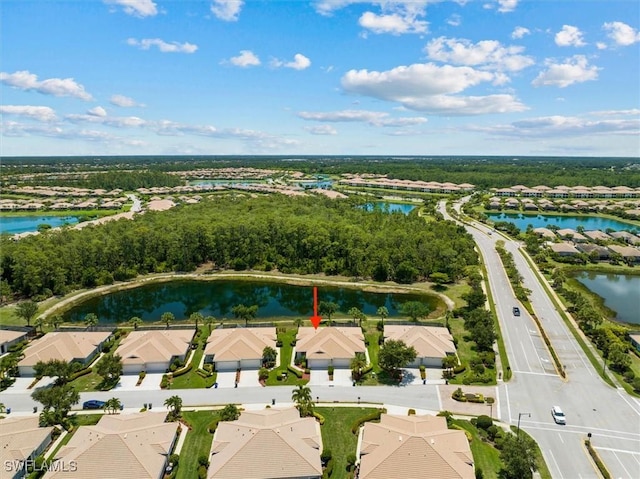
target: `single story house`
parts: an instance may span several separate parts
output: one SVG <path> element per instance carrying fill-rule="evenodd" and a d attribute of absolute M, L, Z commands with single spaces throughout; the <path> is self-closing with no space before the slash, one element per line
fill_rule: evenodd
<path fill-rule="evenodd" d="M 574 242 L 585 242 L 589 240 L 583 235 L 579 233 L 572 229 L 560 229 L 556 232 L 559 238 L 571 240 Z"/>
<path fill-rule="evenodd" d="M 635 245 L 640 244 L 640 237 L 626 231 L 617 231 L 610 233 L 610 236 L 616 239 L 621 239 L 630 244 Z"/>
<path fill-rule="evenodd" d="M 573 244 L 565 242 L 559 243 L 554 243 L 549 246 L 551 250 L 555 253 L 560 256 L 574 256 L 580 254 L 580 253 Z"/>
<path fill-rule="evenodd" d="M 418 367 L 421 365 L 428 367 L 442 367 L 442 359 L 446 356 L 451 355 L 455 355 L 456 351 L 452 336 L 446 327 L 399 325 L 385 325 L 384 330 L 384 334 L 385 340 L 399 340 L 404 342 L 408 346 L 413 346 L 417 353 L 416 359 L 407 366 L 412 367 Z"/>
<path fill-rule="evenodd" d="M 39 427 L 39 418 L 37 416 L 19 417 L 12 417 L 6 418 L 1 421 L 0 433 L 0 466 L 4 472 L 2 478 L 15 479 L 25 477 L 20 467 L 24 462 L 33 460 L 45 450 L 51 442 L 51 434 L 54 428 L 52 427 Z"/>
<path fill-rule="evenodd" d="M 626 260 L 636 262 L 640 262 L 640 250 L 634 247 L 628 246 L 624 246 L 611 244 L 607 246 L 612 252 L 619 254 Z"/>
<path fill-rule="evenodd" d="M 0 354 L 4 354 L 8 352 L 9 348 L 15 344 L 19 343 L 27 338 L 27 332 L 21 331 L 16 331 L 4 329 L 0 329 Z"/>
<path fill-rule="evenodd" d="M 636 333 L 634 334 L 630 334 L 630 340 L 634 348 L 638 351 L 640 351 L 640 333 Z"/>
<path fill-rule="evenodd" d="M 217 328 L 210 335 L 204 353 L 206 363 L 213 363 L 216 371 L 234 371 L 238 369 L 259 369 L 262 365 L 263 350 L 268 346 L 276 350 L 277 335 L 275 326 L 265 328 Z"/>
<path fill-rule="evenodd" d="M 143 371 L 150 373 L 164 373 L 170 366 L 173 361 L 177 359 L 184 361 L 189 350 L 195 331 L 190 329 L 135 331 L 128 334 L 121 342 L 114 354 L 119 355 L 122 359 L 124 374 L 137 374 Z"/>
<path fill-rule="evenodd" d="M 321 479 L 323 472 L 320 457 L 322 449 L 322 439 L 319 423 L 312 417 L 301 418 L 296 408 L 272 408 L 260 410 L 244 410 L 237 421 L 219 422 L 214 435 L 209 458 L 208 479 L 231 479 L 244 478 L 259 479 L 290 478 Z"/>
<path fill-rule="evenodd" d="M 301 327 L 298 331 L 295 352 L 295 358 L 306 357 L 308 369 L 326 369 L 330 365 L 339 368 L 349 368 L 351 361 L 357 353 L 366 354 L 366 348 L 363 334 L 360 327 L 322 327 L 316 329 L 312 327 Z"/>
<path fill-rule="evenodd" d="M 594 241 L 607 241 L 612 239 L 613 238 L 606 233 L 599 230 L 592 230 L 590 231 L 586 231 L 585 230 L 584 235 Z"/>
<path fill-rule="evenodd" d="M 610 251 L 606 247 L 591 243 L 586 244 L 579 244 L 575 247 L 581 252 L 589 255 L 596 254 L 599 260 L 607 260 L 610 256 Z"/>
<path fill-rule="evenodd" d="M 552 240 L 556 238 L 556 237 L 555 233 L 551 230 L 547 228 L 541 227 L 537 228 L 534 228 L 533 232 L 537 235 L 547 239 L 551 239 Z"/>
<path fill-rule="evenodd" d="M 360 459 L 358 479 L 385 479 L 389 478 L 420 479 L 427 477 L 441 477 L 465 479 L 475 479 L 474 463 L 467 436 L 463 430 L 447 429 L 446 418 L 438 416 L 403 416 L 382 414 L 379 423 L 368 422 L 361 428 L 358 443 L 357 457 Z"/>
<path fill-rule="evenodd" d="M 73 332 L 51 332 L 30 343 L 24 351 L 24 357 L 18 364 L 20 376 L 35 376 L 34 366 L 41 361 L 60 360 L 68 362 L 76 361 L 86 367 L 100 353 L 102 346 L 111 336 L 112 332 L 99 332 L 77 331 Z"/>
<path fill-rule="evenodd" d="M 151 412 L 128 414 L 104 415 L 95 426 L 80 426 L 68 443 L 57 452 L 53 465 L 57 462 L 62 466 L 66 465 L 67 472 L 63 472 L 60 466 L 57 471 L 52 467 L 50 471 L 44 475 L 44 479 L 90 479 L 110 477 L 145 479 L 158 479 L 163 477 L 169 456 L 172 452 L 178 436 L 179 422 L 165 422 L 166 412 Z M 69 465 L 73 462 L 77 465 L 75 471 L 69 471 Z"/>

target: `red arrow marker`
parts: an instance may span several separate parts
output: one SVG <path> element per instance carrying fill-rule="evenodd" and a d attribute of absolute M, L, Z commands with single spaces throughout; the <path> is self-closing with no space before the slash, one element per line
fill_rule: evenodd
<path fill-rule="evenodd" d="M 313 325 L 316 330 L 321 322 L 321 318 L 318 314 L 317 289 L 314 285 L 313 290 L 313 316 L 310 318 Z"/>

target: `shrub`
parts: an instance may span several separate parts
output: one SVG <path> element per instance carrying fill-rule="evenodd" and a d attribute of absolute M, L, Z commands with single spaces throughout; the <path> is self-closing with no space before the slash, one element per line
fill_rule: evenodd
<path fill-rule="evenodd" d="M 632 382 L 635 377 L 635 374 L 633 370 L 629 369 L 630 370 L 625 371 L 623 375 L 626 382 Z"/>
<path fill-rule="evenodd" d="M 331 377 L 334 373 L 334 366 L 332 365 L 331 364 L 328 368 L 328 373 Z"/>
<path fill-rule="evenodd" d="M 269 376 L 269 371 L 268 369 L 263 367 L 259 371 L 259 379 L 262 380 L 266 380 Z"/>
<path fill-rule="evenodd" d="M 416 413 L 415 409 L 409 409 L 408 411 L 408 415 L 411 416 L 415 415 Z"/>
<path fill-rule="evenodd" d="M 287 370 L 290 372 L 294 374 L 297 378 L 301 379 L 303 375 L 303 373 L 299 370 L 288 365 Z"/>
<path fill-rule="evenodd" d="M 160 385 L 161 389 L 165 389 L 169 387 L 169 379 L 167 375 L 165 373 L 162 377 Z"/>
<path fill-rule="evenodd" d="M 139 374 L 139 379 L 143 380 L 146 376 L 146 371 L 140 371 Z"/>
<path fill-rule="evenodd" d="M 193 365 L 191 362 L 188 366 L 180 370 L 173 373 L 173 377 L 177 377 L 183 375 L 187 373 L 192 369 Z"/>
<path fill-rule="evenodd" d="M 80 377 L 91 373 L 92 371 L 93 370 L 89 367 L 80 370 L 70 375 L 69 380 L 72 381 Z"/>
<path fill-rule="evenodd" d="M 634 390 L 634 391 L 639 392 L 640 392 L 640 378 L 635 378 L 631 383 Z"/>
<path fill-rule="evenodd" d="M 204 454 L 198 457 L 198 464 L 207 468 L 209 467 L 209 463 L 208 456 Z"/>
<path fill-rule="evenodd" d="M 218 424 L 220 420 L 219 418 L 215 418 L 208 426 L 208 429 L 209 433 L 213 434 L 216 431 Z"/>
<path fill-rule="evenodd" d="M 324 449 L 321 454 L 321 461 L 324 462 L 328 462 L 332 457 L 332 453 L 330 449 Z"/>
<path fill-rule="evenodd" d="M 466 365 L 464 364 L 460 364 L 453 369 L 454 374 L 459 374 L 465 371 L 466 367 Z"/>
<path fill-rule="evenodd" d="M 352 453 L 347 456 L 347 470 L 351 471 L 355 465 L 357 460 L 356 455 Z"/>
<path fill-rule="evenodd" d="M 282 340 L 277 340 L 276 343 L 276 347 L 280 348 L 284 345 L 283 344 Z"/>
<path fill-rule="evenodd" d="M 478 416 L 476 421 L 476 425 L 478 428 L 486 430 L 493 425 L 493 419 L 486 415 L 481 415 L 479 416 Z"/>
<path fill-rule="evenodd" d="M 426 369 L 425 365 L 420 365 L 419 368 L 420 372 L 425 372 Z"/>
<path fill-rule="evenodd" d="M 452 397 L 453 399 L 457 401 L 466 402 L 466 398 L 461 388 L 458 388 L 453 392 Z"/>
<path fill-rule="evenodd" d="M 206 479 L 208 474 L 207 469 L 208 468 L 203 465 L 200 465 L 198 468 L 198 479 Z"/>
<path fill-rule="evenodd" d="M 174 467 L 179 465 L 179 455 L 177 454 L 171 454 L 169 458 L 169 462 L 173 464 Z"/>
<path fill-rule="evenodd" d="M 320 425 L 323 425 L 325 421 L 325 418 L 320 413 L 313 411 L 313 415 L 318 421 Z"/>
<path fill-rule="evenodd" d="M 213 365 L 210 363 L 208 363 L 203 365 L 203 368 L 205 371 L 210 373 L 213 372 Z"/>
<path fill-rule="evenodd" d="M 323 479 L 327 479 L 331 478 L 333 470 L 334 464 L 334 463 L 333 459 L 330 459 L 326 464 L 325 469 L 323 473 Z"/>
<path fill-rule="evenodd" d="M 351 426 L 351 430 L 353 434 L 358 434 L 360 426 L 365 422 L 374 421 L 379 421 L 380 417 L 383 412 L 382 408 L 374 412 L 364 416 L 356 420 Z"/>

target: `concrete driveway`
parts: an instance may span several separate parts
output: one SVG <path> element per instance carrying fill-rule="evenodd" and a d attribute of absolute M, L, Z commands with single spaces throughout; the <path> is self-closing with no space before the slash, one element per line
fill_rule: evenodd
<path fill-rule="evenodd" d="M 242 370 L 240 375 L 240 379 L 238 387 L 261 387 L 259 381 L 258 370 L 254 369 L 248 369 L 246 370 Z"/>
<path fill-rule="evenodd" d="M 402 385 L 423 385 L 419 368 L 405 368 L 403 371 L 403 378 Z M 426 368 L 426 384 L 444 384 L 447 382 L 442 377 L 443 370 L 440 368 Z"/>
<path fill-rule="evenodd" d="M 36 379 L 33 377 L 18 377 L 12 385 L 3 392 L 3 394 L 18 393 L 23 393 L 29 391 L 33 392 L 35 389 L 50 386 L 55 381 L 56 377 L 44 377 L 38 381 L 34 387 L 30 390 L 28 389 L 31 384 Z"/>
<path fill-rule="evenodd" d="M 216 380 L 218 384 L 218 388 L 234 388 L 235 384 L 236 372 L 234 371 L 230 371 L 228 372 L 218 372 Z"/>
<path fill-rule="evenodd" d="M 160 384 L 163 374 L 161 373 L 154 373 L 150 374 L 147 374 L 142 382 L 139 386 L 136 386 L 139 378 L 138 374 L 130 374 L 121 376 L 119 383 L 115 386 L 114 390 L 132 391 L 133 390 L 160 390 Z"/>
<path fill-rule="evenodd" d="M 351 371 L 350 369 L 339 369 L 337 367 L 334 371 L 333 381 L 329 380 L 328 370 L 312 370 L 310 376 L 309 385 L 328 386 L 352 386 Z"/>

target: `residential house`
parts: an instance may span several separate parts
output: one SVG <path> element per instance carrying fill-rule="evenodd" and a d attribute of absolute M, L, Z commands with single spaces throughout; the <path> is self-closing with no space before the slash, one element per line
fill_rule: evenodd
<path fill-rule="evenodd" d="M 640 251 L 636 248 L 629 246 L 625 246 L 612 244 L 607 246 L 611 251 L 620 255 L 626 260 L 632 262 L 640 262 Z"/>
<path fill-rule="evenodd" d="M 537 235 L 550 240 L 554 240 L 556 237 L 555 233 L 551 230 L 546 228 L 540 227 L 538 228 L 534 228 L 533 232 Z"/>
<path fill-rule="evenodd" d="M 19 343 L 27 338 L 27 332 L 21 331 L 16 331 L 4 329 L 0 329 L 0 354 L 4 354 L 8 352 L 9 348 L 15 344 Z"/>
<path fill-rule="evenodd" d="M 456 350 L 452 336 L 446 327 L 419 326 L 401 325 L 390 325 L 386 324 L 384 328 L 384 334 L 385 340 L 397 340 L 402 341 L 408 346 L 412 346 L 417 351 L 416 359 L 407 366 L 412 367 L 417 367 L 421 365 L 428 367 L 442 367 L 442 359 L 446 356 L 455 356 Z"/>
<path fill-rule="evenodd" d="M 572 229 L 559 229 L 557 232 L 558 237 L 562 239 L 569 240 L 573 241 L 574 243 L 585 242 L 589 240 L 583 235 L 579 233 Z"/>
<path fill-rule="evenodd" d="M 2 478 L 16 479 L 25 477 L 24 468 L 47 448 L 51 442 L 51 434 L 54 427 L 39 427 L 39 417 L 35 416 L 21 416 L 5 418 L 0 423 L 0 466 L 3 473 Z"/>
<path fill-rule="evenodd" d="M 617 231 L 610 233 L 610 236 L 615 239 L 621 239 L 630 244 L 635 245 L 640 244 L 640 237 L 626 231 Z"/>
<path fill-rule="evenodd" d="M 220 328 L 215 329 L 210 336 L 204 352 L 205 362 L 213 363 L 216 371 L 234 371 L 238 369 L 259 369 L 262 365 L 263 352 L 266 347 L 270 347 L 276 350 L 277 335 L 275 326 L 265 328 L 230 328 L 226 329 Z"/>
<path fill-rule="evenodd" d="M 295 353 L 296 358 L 306 357 L 308 369 L 325 369 L 330 365 L 339 368 L 349 368 L 351 361 L 357 353 L 367 354 L 364 338 L 361 328 L 357 327 L 322 327 L 316 329 L 312 327 L 301 327 L 298 331 Z"/>
<path fill-rule="evenodd" d="M 606 233 L 599 230 L 592 230 L 590 231 L 586 231 L 585 230 L 584 235 L 594 241 L 608 241 L 612 239 L 613 238 Z"/>
<path fill-rule="evenodd" d="M 580 254 L 580 253 L 573 244 L 566 242 L 559 243 L 554 243 L 549 245 L 550 249 L 559 256 L 574 256 Z"/>
<path fill-rule="evenodd" d="M 134 331 L 129 333 L 121 342 L 114 354 L 119 355 L 122 359 L 124 374 L 137 374 L 143 371 L 150 373 L 164 373 L 177 358 L 185 362 L 195 331 L 190 329 L 164 330 Z"/>
<path fill-rule="evenodd" d="M 586 244 L 579 244 L 575 247 L 581 252 L 591 256 L 595 255 L 598 260 L 605 260 L 609 259 L 610 255 L 610 251 L 606 247 L 591 243 Z"/>

